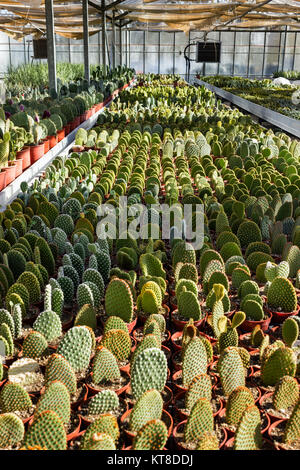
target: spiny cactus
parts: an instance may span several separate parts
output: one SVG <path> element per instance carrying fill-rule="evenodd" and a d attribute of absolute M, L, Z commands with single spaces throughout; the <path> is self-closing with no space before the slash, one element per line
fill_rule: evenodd
<path fill-rule="evenodd" d="M 74 285 L 72 279 L 67 276 L 61 276 L 59 274 L 58 279 L 57 278 L 60 287 L 63 292 L 64 299 L 64 303 L 67 305 L 71 304 L 73 300 L 74 294 Z"/>
<path fill-rule="evenodd" d="M 231 325 L 227 318 L 224 320 L 222 319 L 226 317 L 220 317 L 218 324 L 219 329 L 221 332 L 218 342 L 220 353 L 225 349 L 230 346 L 238 346 L 238 334 L 237 329 L 245 320 L 246 316 L 244 312 L 240 311 L 235 313 L 231 323 Z"/>
<path fill-rule="evenodd" d="M 139 262 L 141 269 L 142 272 L 144 276 L 154 276 L 161 277 L 166 280 L 166 274 L 163 268 L 162 262 L 158 259 L 158 257 L 150 253 L 145 253 L 140 256 Z"/>
<path fill-rule="evenodd" d="M 296 358 L 294 353 L 291 348 L 285 347 L 277 347 L 269 353 L 269 355 L 262 361 L 261 370 L 261 378 L 262 382 L 266 385 L 274 385 L 284 376 L 288 375 L 292 377 L 295 376 L 296 370 Z"/>
<path fill-rule="evenodd" d="M 207 370 L 207 355 L 205 347 L 203 343 L 199 337 L 193 337 L 186 347 L 184 352 L 182 366 L 182 381 L 184 387 L 188 387 L 196 375 L 201 374 L 205 374 Z"/>
<path fill-rule="evenodd" d="M 47 363 L 45 375 L 45 380 L 46 386 L 55 381 L 58 381 L 64 384 L 67 388 L 70 394 L 75 394 L 77 387 L 77 383 L 75 373 L 69 362 L 62 356 L 58 354 L 52 354 L 49 358 Z"/>
<path fill-rule="evenodd" d="M 78 285 L 77 292 L 77 303 L 80 309 L 83 305 L 88 304 L 94 306 L 94 298 L 93 293 L 90 287 L 85 283 Z"/>
<path fill-rule="evenodd" d="M 14 344 L 13 339 L 10 328 L 9 327 L 6 323 L 2 323 L 0 326 L 0 337 L 2 341 L 5 345 L 5 356 L 12 356 L 14 352 Z"/>
<path fill-rule="evenodd" d="M 293 443 L 295 440 L 299 439 L 300 435 L 300 401 L 298 401 L 286 425 L 286 426 L 283 439 L 284 443 L 289 444 Z"/>
<path fill-rule="evenodd" d="M 114 315 L 115 316 L 119 316 L 122 320 L 129 324 L 132 320 L 133 314 L 133 299 L 131 291 L 129 286 L 126 281 L 121 279 L 113 278 L 107 287 L 105 295 L 105 311 L 108 316 Z"/>
<path fill-rule="evenodd" d="M 64 294 L 62 289 L 60 288 L 55 288 L 53 289 L 52 290 L 52 306 L 51 310 L 55 312 L 60 318 L 62 317 L 64 302 Z"/>
<path fill-rule="evenodd" d="M 62 335 L 62 325 L 61 321 L 59 317 L 55 312 L 51 311 L 44 311 L 38 316 L 33 325 L 33 329 L 38 332 L 42 334 L 46 339 L 49 342 L 53 341 L 58 338 Z"/>
<path fill-rule="evenodd" d="M 12 316 L 7 309 L 0 309 L 0 324 L 5 323 L 9 328 L 11 332 L 12 337 L 15 337 L 15 325 L 14 320 Z"/>
<path fill-rule="evenodd" d="M 282 337 L 287 346 L 292 347 L 294 343 L 298 338 L 299 334 L 299 327 L 298 323 L 294 318 L 290 317 L 283 322 L 282 329 Z"/>
<path fill-rule="evenodd" d="M 98 288 L 101 299 L 104 295 L 104 283 L 103 279 L 101 275 L 97 270 L 90 268 L 84 271 L 82 280 L 84 281 L 82 282 L 90 281 L 94 283 Z"/>
<path fill-rule="evenodd" d="M 184 286 L 180 295 L 178 299 L 178 310 L 179 316 L 185 319 L 191 318 L 197 322 L 202 317 L 201 308 L 197 297 L 192 291 L 187 291 Z"/>
<path fill-rule="evenodd" d="M 287 278 L 289 275 L 289 265 L 286 261 L 282 261 L 279 265 L 276 265 L 269 262 L 266 265 L 265 269 L 264 274 L 267 280 L 267 281 L 272 282 L 275 278 L 280 277 Z"/>
<path fill-rule="evenodd" d="M 252 346 L 256 348 L 258 348 L 261 344 L 264 338 L 264 332 L 261 330 L 260 325 L 256 325 L 252 331 L 251 334 L 250 341 Z"/>
<path fill-rule="evenodd" d="M 70 419 L 71 410 L 70 403 L 70 397 L 69 392 L 66 386 L 62 382 L 56 381 L 47 385 L 45 392 L 41 396 L 36 406 L 34 414 L 34 421 L 40 416 L 43 411 L 48 410 L 52 410 L 57 414 L 64 424 L 68 423 Z"/>
<path fill-rule="evenodd" d="M 277 277 L 272 282 L 268 290 L 267 297 L 268 305 L 275 309 L 279 309 L 284 312 L 294 312 L 297 308 L 297 298 L 295 290 L 292 284 L 288 279 L 281 277 Z"/>
<path fill-rule="evenodd" d="M 43 335 L 37 331 L 31 331 L 26 337 L 24 340 L 23 345 L 23 356 L 35 359 L 36 358 L 40 358 L 48 353 L 48 345 L 47 341 Z"/>
<path fill-rule="evenodd" d="M 22 442 L 25 432 L 24 425 L 21 419 L 13 413 L 5 413 L 0 415 L 0 448 L 3 449 L 15 446 Z"/>
<path fill-rule="evenodd" d="M 249 220 L 241 223 L 239 227 L 237 232 L 237 236 L 241 244 L 242 248 L 247 247 L 250 243 L 255 242 L 261 242 L 262 240 L 261 232 L 258 226 L 255 222 Z"/>
<path fill-rule="evenodd" d="M 261 423 L 260 413 L 258 409 L 255 405 L 250 405 L 244 412 L 241 418 L 239 423 L 235 434 L 234 445 L 234 450 L 259 450 L 262 446 Z"/>
<path fill-rule="evenodd" d="M 127 325 L 126 324 L 120 317 L 114 316 L 110 316 L 106 321 L 104 325 L 104 334 L 108 332 L 109 330 L 114 329 L 120 329 L 124 331 L 128 331 Z"/>
<path fill-rule="evenodd" d="M 48 450 L 66 450 L 67 445 L 67 441 L 66 434 L 63 423 L 56 413 L 51 410 L 44 410 L 28 429 L 25 435 L 24 444 L 25 447 L 32 446 L 32 447 L 37 446 L 44 447 Z"/>
<path fill-rule="evenodd" d="M 198 273 L 196 265 L 192 263 L 186 263 L 178 262 L 175 267 L 174 274 L 176 284 L 181 280 L 189 281 L 188 280 L 194 282 L 197 286 L 198 282 Z"/>
<path fill-rule="evenodd" d="M 226 422 L 230 425 L 236 426 L 238 425 L 243 414 L 247 407 L 254 404 L 254 400 L 253 396 L 251 392 L 248 388 L 243 386 L 239 386 L 231 392 L 228 398 L 226 405 Z"/>
<path fill-rule="evenodd" d="M 206 432 L 212 432 L 214 427 L 214 422 L 212 406 L 210 402 L 207 398 L 199 398 L 194 405 L 191 411 L 184 429 L 184 440 L 188 443 L 193 442 L 197 442 L 202 436 Z"/>
<path fill-rule="evenodd" d="M 116 450 L 116 448 L 115 443 L 113 439 L 110 435 L 103 433 L 95 433 L 86 445 L 85 450 Z"/>
<path fill-rule="evenodd" d="M 152 281 L 147 281 L 143 286 L 140 294 L 137 300 L 137 305 L 138 309 L 143 311 L 147 314 L 157 314 L 161 308 L 162 302 L 162 296 L 160 286 L 156 282 Z"/>
<path fill-rule="evenodd" d="M 19 277 L 17 281 L 19 283 L 24 285 L 27 289 L 29 293 L 29 301 L 30 303 L 34 303 L 40 301 L 41 297 L 41 294 L 40 285 L 37 278 L 33 273 L 28 271 L 24 271 Z"/>
<path fill-rule="evenodd" d="M 97 324 L 96 310 L 95 309 L 92 305 L 88 304 L 84 304 L 80 309 L 76 316 L 76 317 L 74 321 L 74 326 L 85 325 L 90 327 L 91 329 L 96 330 Z"/>
<path fill-rule="evenodd" d="M 276 410 L 285 410 L 290 407 L 295 406 L 299 399 L 299 388 L 297 380 L 295 378 L 288 376 L 283 376 L 278 382 L 275 387 L 273 398 L 273 405 Z"/>
<path fill-rule="evenodd" d="M 211 402 L 212 392 L 212 385 L 210 377 L 205 373 L 196 375 L 190 383 L 187 391 L 185 397 L 185 405 L 186 409 L 191 410 L 196 402 L 200 398 L 206 398 Z"/>
<path fill-rule="evenodd" d="M 119 431 L 118 423 L 116 418 L 110 414 L 103 414 L 98 418 L 88 427 L 86 431 L 82 437 L 80 445 L 81 450 L 87 450 L 89 447 L 95 433 L 100 434 L 104 433 L 108 435 L 112 438 L 115 443 L 119 437 L 120 432 Z"/>
<path fill-rule="evenodd" d="M 10 382 L 7 382 L 3 387 L 0 393 L 0 407 L 2 411 L 6 413 L 9 412 L 28 410 L 32 406 L 32 402 L 30 397 L 28 393 L 21 385 Z"/>
<path fill-rule="evenodd" d="M 220 376 L 221 385 L 225 395 L 228 396 L 234 390 L 239 386 L 245 386 L 245 375 L 243 363 L 239 353 L 235 347 L 229 347 L 224 350 L 220 356 L 218 363 L 218 369 Z"/>
<path fill-rule="evenodd" d="M 160 314 L 151 314 L 147 319 L 144 326 L 144 329 L 147 330 L 148 325 L 152 323 L 152 321 L 154 321 L 158 324 L 161 334 L 162 334 L 165 332 L 166 328 L 166 321 L 164 316 Z"/>
<path fill-rule="evenodd" d="M 162 450 L 164 447 L 168 437 L 168 433 L 167 428 L 164 422 L 158 419 L 154 419 L 145 424 L 138 432 L 134 440 L 133 445 L 133 450 Z"/>
<path fill-rule="evenodd" d="M 143 351 L 137 355 L 131 367 L 131 385 L 133 397 L 137 399 L 147 390 L 155 389 L 159 391 L 163 390 L 165 386 L 167 378 L 167 362 L 165 354 L 160 350 L 156 348 L 150 348 Z"/>
<path fill-rule="evenodd" d="M 156 419 L 161 419 L 162 412 L 163 408 L 163 400 L 161 395 L 159 391 L 155 390 L 148 390 L 141 395 L 135 404 L 130 415 L 129 424 L 130 430 L 136 432 L 140 430 L 145 424 L 151 420 Z"/>
<path fill-rule="evenodd" d="M 118 408 L 119 406 L 119 397 L 114 391 L 110 390 L 102 390 L 93 397 L 91 399 L 88 404 L 88 414 L 93 415 L 97 415 L 109 412 Z"/>
<path fill-rule="evenodd" d="M 131 340 L 128 331 L 112 329 L 105 333 L 101 341 L 101 345 L 102 345 L 106 348 L 111 351 L 118 361 L 124 361 L 128 359 L 130 355 L 131 349 Z"/>
<path fill-rule="evenodd" d="M 60 342 L 57 349 L 57 353 L 60 354 L 67 359 L 74 370 L 76 372 L 82 371 L 88 367 L 90 359 L 92 346 L 92 341 L 91 334 L 85 326 L 75 326 L 68 331 Z"/>
<path fill-rule="evenodd" d="M 116 358 L 114 356 L 111 352 L 103 346 L 99 346 L 96 351 L 92 366 L 93 379 L 93 383 L 98 384 L 105 380 L 106 381 L 112 380 L 120 378 L 120 373 Z"/>
<path fill-rule="evenodd" d="M 159 348 L 161 347 L 161 331 L 158 323 L 156 320 L 152 319 L 151 321 L 145 323 L 143 331 L 144 336 L 149 335 L 154 335 L 156 336 Z"/>
<path fill-rule="evenodd" d="M 224 294 L 224 290 L 225 292 L 224 286 L 220 284 L 215 284 L 213 287 L 214 292 L 216 300 L 212 308 L 212 326 L 214 333 L 214 334 L 217 338 L 220 336 L 221 332 L 219 328 L 219 319 L 224 316 L 224 310 L 222 301 Z"/>

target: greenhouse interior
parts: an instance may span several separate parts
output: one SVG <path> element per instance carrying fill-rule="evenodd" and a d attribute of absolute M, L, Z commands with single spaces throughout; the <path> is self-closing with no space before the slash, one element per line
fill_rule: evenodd
<path fill-rule="evenodd" d="M 105 450 L 125 462 L 144 468 L 143 457 L 129 457 L 145 449 L 160 457 L 160 464 L 192 465 L 200 451 L 300 450 L 300 0 L 79 0 L 0 1 L 0 450 L 16 451 Z"/>

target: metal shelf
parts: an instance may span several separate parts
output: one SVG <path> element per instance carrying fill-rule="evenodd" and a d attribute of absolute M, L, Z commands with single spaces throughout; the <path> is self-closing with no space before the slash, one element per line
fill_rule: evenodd
<path fill-rule="evenodd" d="M 208 89 L 224 99 L 229 101 L 233 104 L 260 118 L 296 137 L 300 138 L 300 120 L 294 119 L 252 102 L 233 94 L 220 88 L 214 86 L 204 81 L 195 78 L 193 83 L 200 86 L 204 86 Z"/>

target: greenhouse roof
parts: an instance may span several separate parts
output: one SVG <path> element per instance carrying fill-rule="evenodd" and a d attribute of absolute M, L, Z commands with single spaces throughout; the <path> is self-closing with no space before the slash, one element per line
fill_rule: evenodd
<path fill-rule="evenodd" d="M 111 2 L 105 1 L 106 19 L 111 22 L 113 9 L 116 20 L 123 18 L 123 24 L 130 24 L 131 28 L 152 30 L 181 31 L 187 33 L 192 30 L 211 31 L 226 29 L 238 30 L 245 29 L 280 29 L 287 26 L 293 29 L 300 29 L 300 0 L 270 0 L 258 1 L 244 0 L 234 1 L 222 0 L 201 2 L 188 0 L 176 1 L 150 0 L 118 0 Z M 38 37 L 44 36 L 46 29 L 46 20 L 44 0 L 21 1 L 13 0 L 0 1 L 0 29 L 16 39 L 21 39 L 28 34 Z M 78 39 L 82 38 L 83 34 L 82 19 L 82 6 L 80 0 L 65 2 L 54 0 L 55 32 L 61 36 Z M 102 19 L 101 6 L 101 0 L 89 0 L 89 35 L 94 34 L 101 30 Z"/>

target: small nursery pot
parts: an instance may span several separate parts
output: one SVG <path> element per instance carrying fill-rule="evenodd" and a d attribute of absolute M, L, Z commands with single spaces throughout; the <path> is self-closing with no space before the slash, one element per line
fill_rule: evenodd
<path fill-rule="evenodd" d="M 296 311 L 292 312 L 282 312 L 271 310 L 267 307 L 265 305 L 265 310 L 272 318 L 272 322 L 277 324 L 279 323 L 283 323 L 286 318 L 297 315 L 299 313 L 299 309 L 300 307 L 298 306 Z"/>
<path fill-rule="evenodd" d="M 93 397 L 91 397 L 80 404 L 78 408 L 78 415 L 79 415 L 81 419 L 82 425 L 84 428 L 88 427 L 93 421 L 89 419 L 88 418 L 88 417 L 83 414 L 82 413 L 82 406 L 83 404 L 87 404 Z M 120 419 L 128 410 L 128 404 L 125 400 L 121 398 L 120 400 L 123 406 L 122 406 L 125 411 L 120 417 L 119 415 Z"/>
<path fill-rule="evenodd" d="M 135 318 L 129 323 L 127 323 L 127 326 L 129 334 L 131 334 L 136 325 L 137 321 L 137 316 L 135 316 Z"/>
<path fill-rule="evenodd" d="M 58 142 L 59 142 L 64 139 L 65 135 L 65 130 L 64 128 L 59 131 L 57 133 Z"/>
<path fill-rule="evenodd" d="M 171 337 L 171 342 L 173 349 L 174 347 L 175 352 L 178 351 L 180 351 L 182 348 L 181 344 L 178 343 L 181 342 L 182 336 L 183 335 L 182 331 L 176 331 Z"/>
<path fill-rule="evenodd" d="M 18 158 L 15 160 L 16 170 L 16 178 L 20 176 L 22 174 L 23 168 L 22 170 L 23 164 L 23 163 L 22 159 Z"/>
<path fill-rule="evenodd" d="M 57 136 L 56 135 L 54 136 L 49 136 L 49 146 L 51 150 L 58 142 Z"/>
<path fill-rule="evenodd" d="M 78 400 L 74 402 L 71 402 L 71 409 L 73 410 L 77 410 L 79 406 L 81 406 L 83 402 L 85 402 L 88 398 L 89 390 L 86 384 L 85 383 L 81 386 L 83 386 L 84 392 L 83 398 L 81 398 Z"/>
<path fill-rule="evenodd" d="M 279 442 L 276 441 L 273 435 L 274 430 L 283 423 L 286 421 L 284 420 L 279 420 L 272 422 L 268 430 L 268 436 L 273 443 L 274 446 L 276 450 L 286 450 L 283 445 Z"/>
<path fill-rule="evenodd" d="M 4 167 L 3 169 L 6 173 L 6 186 L 7 186 L 12 183 L 15 179 L 16 171 L 16 165 L 11 165 L 7 167 Z"/>
<path fill-rule="evenodd" d="M 0 190 L 1 192 L 4 188 L 5 190 L 6 184 L 6 171 L 4 171 L 3 168 L 0 172 Z"/>
<path fill-rule="evenodd" d="M 268 439 L 263 438 L 262 440 L 263 442 L 263 449 L 261 450 L 274 450 L 274 444 Z M 231 438 L 227 440 L 224 446 L 224 450 L 233 450 L 234 444 L 234 437 L 231 437 Z M 277 448 L 276 450 L 278 450 Z"/>
<path fill-rule="evenodd" d="M 127 372 L 123 372 L 123 375 L 125 375 L 127 380 L 127 383 L 118 389 L 116 390 L 114 390 L 117 395 L 120 395 L 124 393 L 129 388 L 130 384 L 130 376 Z M 91 395 L 93 395 L 97 394 L 100 390 L 99 388 L 96 388 L 91 385 L 92 384 L 86 383 L 87 386 Z M 92 378 L 93 374 L 92 371 L 90 374 L 91 378 Z"/>
<path fill-rule="evenodd" d="M 172 381 L 174 388 L 175 393 L 177 394 L 181 392 L 182 393 L 186 393 L 188 389 L 188 387 L 184 387 L 183 385 L 179 385 L 177 382 L 178 380 L 182 375 L 182 369 L 178 370 L 172 375 Z"/>
<path fill-rule="evenodd" d="M 124 432 L 129 441 L 133 441 L 134 438 L 136 434 L 125 428 L 124 423 L 128 420 L 130 415 L 132 411 L 132 408 L 128 410 L 121 416 L 120 420 L 121 424 L 123 424 L 124 428 Z M 162 415 L 162 421 L 166 424 L 168 431 L 168 438 L 169 438 L 172 432 L 173 428 L 173 419 L 171 415 L 164 409 L 163 408 Z"/>
<path fill-rule="evenodd" d="M 29 146 L 25 146 L 22 150 L 18 151 L 16 155 L 18 160 L 18 158 L 21 158 L 22 160 L 22 169 L 23 171 L 29 167 L 31 163 L 30 152 L 30 148 Z"/>
<path fill-rule="evenodd" d="M 267 318 L 263 320 L 259 321 L 246 320 L 240 325 L 240 329 L 245 332 L 250 332 L 258 325 L 260 326 L 263 331 L 267 331 L 269 327 L 270 322 L 272 318 L 272 314 L 273 313 L 269 312 Z"/>
<path fill-rule="evenodd" d="M 175 410 L 178 414 L 180 420 L 187 420 L 189 416 L 190 415 L 186 413 L 175 404 L 182 399 L 183 399 L 186 393 L 187 392 L 181 392 L 177 393 L 174 398 L 174 408 Z M 215 417 L 219 415 L 220 415 L 224 408 L 224 404 L 223 400 L 219 399 L 217 409 L 218 410 L 213 413 L 214 418 Z"/>
<path fill-rule="evenodd" d="M 180 436 L 183 434 L 185 425 L 187 421 L 186 419 L 175 426 L 173 432 L 173 439 L 176 450 L 181 451 L 185 451 L 190 450 L 192 449 L 188 449 L 183 445 L 181 439 L 180 441 Z M 222 449 L 224 445 L 227 440 L 227 433 L 225 429 L 221 427 L 222 435 L 222 439 L 220 443 L 219 444 L 219 449 Z"/>
<path fill-rule="evenodd" d="M 177 330 L 182 331 L 187 323 L 188 323 L 188 320 L 185 321 L 174 318 L 174 314 L 178 312 L 178 309 L 172 311 L 172 322 L 174 326 Z M 199 329 L 203 323 L 204 322 L 204 318 L 194 322 L 194 325 Z"/>
<path fill-rule="evenodd" d="M 44 155 L 45 147 L 44 143 L 43 143 L 31 146 L 30 147 L 30 152 L 31 164 L 33 164 L 37 161 Z"/>
<path fill-rule="evenodd" d="M 268 410 L 264 410 L 265 414 L 269 417 L 271 423 L 273 423 L 280 420 L 282 422 L 286 421 L 290 418 L 286 417 L 280 417 L 277 415 L 276 414 L 276 410 L 275 410 L 271 408 L 266 409 Z M 271 393 L 266 393 L 262 395 L 259 401 L 260 408 L 263 410 L 264 402 L 267 400 L 271 400 L 269 399 L 273 396 L 273 392 L 269 392 Z"/>
<path fill-rule="evenodd" d="M 135 329 L 132 334 L 137 343 L 141 342 L 143 338 L 143 335 L 140 333 L 143 333 L 143 329 L 144 328 L 140 327 L 136 329 Z M 162 342 L 162 344 L 166 344 L 169 342 L 171 335 L 170 331 L 169 330 L 165 330 L 166 334 L 167 334 L 167 338 L 165 338 Z"/>

